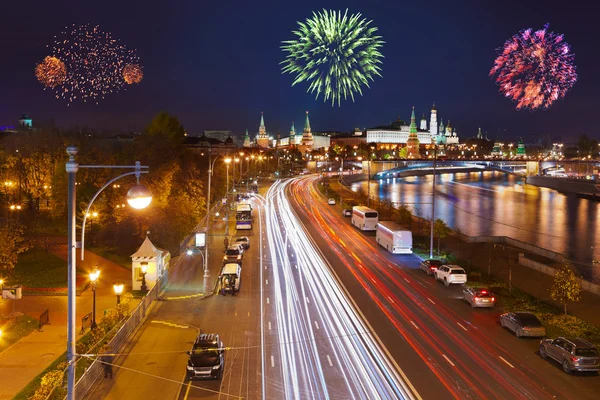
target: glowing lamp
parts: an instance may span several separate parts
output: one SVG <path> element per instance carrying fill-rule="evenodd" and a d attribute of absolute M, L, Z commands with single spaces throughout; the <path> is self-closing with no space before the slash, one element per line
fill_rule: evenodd
<path fill-rule="evenodd" d="M 152 199 L 152 195 L 148 188 L 139 184 L 132 187 L 129 190 L 127 194 L 127 200 L 130 206 L 136 209 L 143 209 L 147 207 L 151 203 Z"/>

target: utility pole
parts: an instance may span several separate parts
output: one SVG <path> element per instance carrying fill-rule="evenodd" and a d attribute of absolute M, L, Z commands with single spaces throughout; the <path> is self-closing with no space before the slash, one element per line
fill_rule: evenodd
<path fill-rule="evenodd" d="M 436 173 L 437 151 L 437 143 L 434 147 L 434 156 L 433 173 L 432 196 L 432 212 L 431 216 L 430 239 L 430 258 L 433 258 L 434 234 L 435 212 L 435 205 L 436 183 Z"/>

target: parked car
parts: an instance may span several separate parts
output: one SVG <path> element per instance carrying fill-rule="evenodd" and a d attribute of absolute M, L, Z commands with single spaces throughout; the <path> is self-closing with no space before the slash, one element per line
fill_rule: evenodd
<path fill-rule="evenodd" d="M 221 292 L 224 296 L 228 291 L 233 295 L 239 291 L 241 283 L 241 274 L 242 270 L 240 265 L 237 263 L 228 263 L 223 266 L 220 276 L 221 282 Z"/>
<path fill-rule="evenodd" d="M 463 291 L 463 299 L 468 302 L 469 302 L 472 308 L 479 307 L 495 307 L 495 295 L 490 292 L 490 291 L 485 289 L 465 288 Z"/>
<path fill-rule="evenodd" d="M 333 198 L 329 198 L 328 201 L 328 205 L 335 205 L 336 203 L 335 199 Z"/>
<path fill-rule="evenodd" d="M 191 350 L 186 352 L 189 357 L 186 369 L 186 376 L 188 380 L 199 379 L 221 379 L 224 367 L 224 346 L 218 334 L 205 334 L 201 333 L 197 337 L 193 345 Z"/>
<path fill-rule="evenodd" d="M 419 266 L 420 269 L 429 275 L 432 275 L 441 265 L 442 267 L 442 261 L 435 259 L 426 259 L 421 262 Z"/>
<path fill-rule="evenodd" d="M 241 263 L 243 258 L 243 250 L 241 246 L 239 245 L 230 245 L 227 249 L 223 258 L 223 263 Z"/>
<path fill-rule="evenodd" d="M 549 357 L 562 364 L 563 371 L 569 374 L 573 371 L 592 371 L 596 372 L 600 371 L 600 357 L 595 347 L 589 342 L 580 338 L 571 338 L 559 337 L 555 339 L 545 339 L 540 342 L 539 352 L 541 357 L 545 359 Z"/>
<path fill-rule="evenodd" d="M 345 209 L 342 211 L 342 215 L 345 217 L 351 217 L 352 215 L 352 209 Z"/>
<path fill-rule="evenodd" d="M 234 244 L 236 244 L 242 246 L 243 249 L 246 250 L 250 247 L 250 239 L 246 236 L 242 236 L 234 238 Z"/>
<path fill-rule="evenodd" d="M 447 287 L 451 284 L 463 284 L 467 282 L 467 276 L 465 271 L 462 267 L 455 265 L 443 265 L 439 267 L 434 272 L 435 279 L 443 282 Z"/>
<path fill-rule="evenodd" d="M 521 337 L 525 336 L 532 337 L 542 337 L 546 335 L 546 331 L 544 327 L 534 314 L 522 312 L 511 313 L 505 313 L 500 316 L 500 322 L 501 326 L 507 328 L 515 333 L 517 337 Z"/>

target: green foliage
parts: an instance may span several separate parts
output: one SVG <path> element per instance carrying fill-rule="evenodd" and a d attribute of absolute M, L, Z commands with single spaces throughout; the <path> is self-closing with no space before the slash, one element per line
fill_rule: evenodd
<path fill-rule="evenodd" d="M 564 307 L 564 314 L 567 315 L 567 301 L 576 302 L 580 300 L 581 292 L 581 288 L 580 279 L 575 276 L 572 265 L 569 261 L 565 260 L 558 265 L 554 277 L 553 283 L 550 289 L 550 294 L 552 299 L 561 303 Z"/>
<path fill-rule="evenodd" d="M 412 214 L 410 210 L 407 205 L 401 204 L 397 209 L 396 218 L 396 222 L 401 225 L 409 228 L 410 230 L 412 223 Z"/>
<path fill-rule="evenodd" d="M 577 146 L 580 156 L 584 156 L 597 154 L 598 150 L 598 141 L 595 139 L 591 139 L 586 135 L 581 135 L 578 139 Z"/>
<path fill-rule="evenodd" d="M 26 240 L 23 235 L 24 233 L 24 228 L 18 221 L 9 219 L 0 226 L 0 273 L 6 274 L 11 273 L 16 266 L 19 254 L 28 250 L 31 245 L 30 241 Z"/>
<path fill-rule="evenodd" d="M 43 251 L 36 251 L 36 249 L 32 249 L 18 256 L 18 261 L 10 279 L 10 284 L 19 284 L 31 288 L 67 288 L 66 263 L 67 262 L 51 253 L 47 253 Z"/>
<path fill-rule="evenodd" d="M 449 234 L 451 230 L 450 229 L 444 221 L 440 219 L 436 219 L 434 222 L 434 234 L 438 239 L 438 247 L 437 252 L 439 255 L 440 251 L 440 240 L 445 237 Z"/>
<path fill-rule="evenodd" d="M 408 156 L 408 149 L 407 147 L 403 147 L 399 150 L 398 155 L 398 157 L 401 159 L 406 159 Z"/>

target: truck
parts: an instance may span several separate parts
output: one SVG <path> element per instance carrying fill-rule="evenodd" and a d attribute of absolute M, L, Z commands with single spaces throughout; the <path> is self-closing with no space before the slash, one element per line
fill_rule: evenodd
<path fill-rule="evenodd" d="M 364 206 L 354 206 L 352 209 L 352 217 L 351 221 L 352 225 L 364 231 L 375 231 L 377 227 L 378 221 L 378 213 L 377 211 Z"/>
<path fill-rule="evenodd" d="M 412 232 L 391 221 L 382 221 L 377 224 L 376 233 L 376 240 L 378 244 L 393 254 L 412 254 Z"/>

